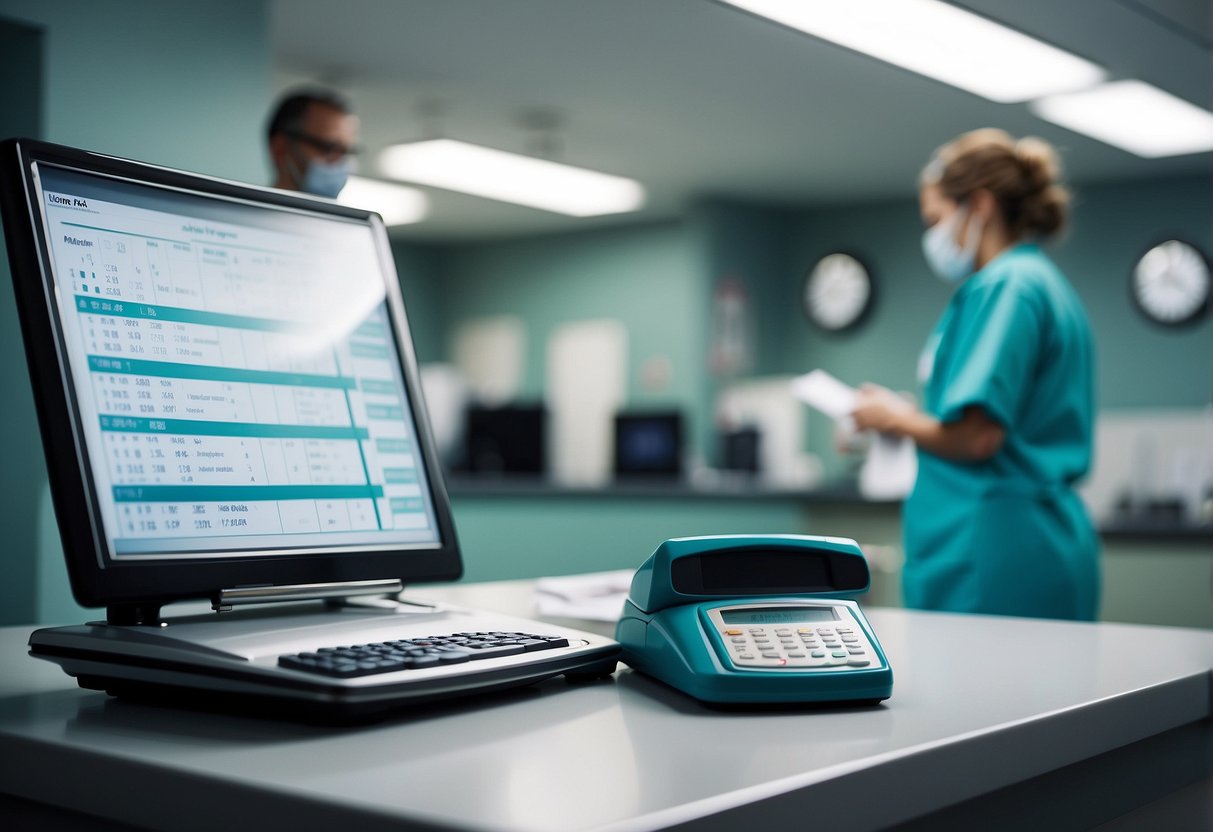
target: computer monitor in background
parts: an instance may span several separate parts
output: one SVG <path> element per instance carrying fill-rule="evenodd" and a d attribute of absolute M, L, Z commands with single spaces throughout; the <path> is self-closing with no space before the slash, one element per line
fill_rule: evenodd
<path fill-rule="evenodd" d="M 472 406 L 467 409 L 464 436 L 465 452 L 464 469 L 474 474 L 500 474 L 541 475 L 547 472 L 546 448 L 547 412 L 542 404 L 493 407 Z"/>
<path fill-rule="evenodd" d="M 676 411 L 657 412 L 625 412 L 617 414 L 614 421 L 614 472 L 617 478 L 639 477 L 676 479 L 683 475 L 683 415 Z"/>

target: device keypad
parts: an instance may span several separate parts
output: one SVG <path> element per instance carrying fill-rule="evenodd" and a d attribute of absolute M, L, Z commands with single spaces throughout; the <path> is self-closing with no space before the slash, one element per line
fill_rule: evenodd
<path fill-rule="evenodd" d="M 743 668 L 782 668 L 797 669 L 864 668 L 877 663 L 875 653 L 861 628 L 843 619 L 832 624 L 816 625 L 772 625 L 720 626 L 718 630 L 726 647 L 729 659 L 736 666 Z"/>

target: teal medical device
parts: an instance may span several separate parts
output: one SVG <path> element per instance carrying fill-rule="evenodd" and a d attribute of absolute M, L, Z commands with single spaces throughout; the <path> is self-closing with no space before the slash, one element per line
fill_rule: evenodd
<path fill-rule="evenodd" d="M 623 648 L 623 660 L 632 668 L 652 676 L 704 702 L 727 704 L 850 702 L 874 704 L 891 696 L 893 672 L 871 627 L 857 603 L 849 598 L 869 589 L 869 572 L 864 554 L 854 541 L 842 538 L 786 535 L 742 535 L 677 538 L 666 541 L 643 563 L 635 575 L 615 636 Z"/>

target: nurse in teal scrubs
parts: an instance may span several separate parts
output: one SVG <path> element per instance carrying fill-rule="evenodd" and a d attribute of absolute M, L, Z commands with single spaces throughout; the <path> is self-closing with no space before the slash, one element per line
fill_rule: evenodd
<path fill-rule="evenodd" d="M 921 609 L 1090 620 L 1097 616 L 1100 584 L 1098 540 L 1073 484 L 1091 467 L 1095 347 L 1085 311 L 1073 288 L 1038 243 L 1063 229 L 1069 194 L 1057 184 L 1058 166 L 1052 147 L 1037 139 L 1014 140 L 1002 131 L 982 130 L 963 135 L 937 151 L 922 176 L 920 203 L 925 224 L 924 251 L 932 270 L 956 289 L 928 343 L 919 368 L 925 386 L 922 411 L 882 388 L 863 387 L 854 416 L 857 427 L 913 438 L 918 448 L 918 479 L 904 506 L 905 561 L 903 584 L 906 606 Z"/>

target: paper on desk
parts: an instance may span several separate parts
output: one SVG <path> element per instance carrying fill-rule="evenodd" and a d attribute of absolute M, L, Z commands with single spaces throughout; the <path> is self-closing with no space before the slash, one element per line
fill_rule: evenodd
<path fill-rule="evenodd" d="M 634 574 L 634 570 L 618 570 L 577 575 L 541 578 L 536 582 L 536 610 L 538 615 L 611 622 L 619 620 Z"/>
<path fill-rule="evenodd" d="M 797 398 L 836 420 L 842 419 L 850 415 L 855 410 L 857 393 L 856 389 L 845 384 L 824 370 L 818 369 L 796 378 L 792 382 L 792 391 Z"/>

